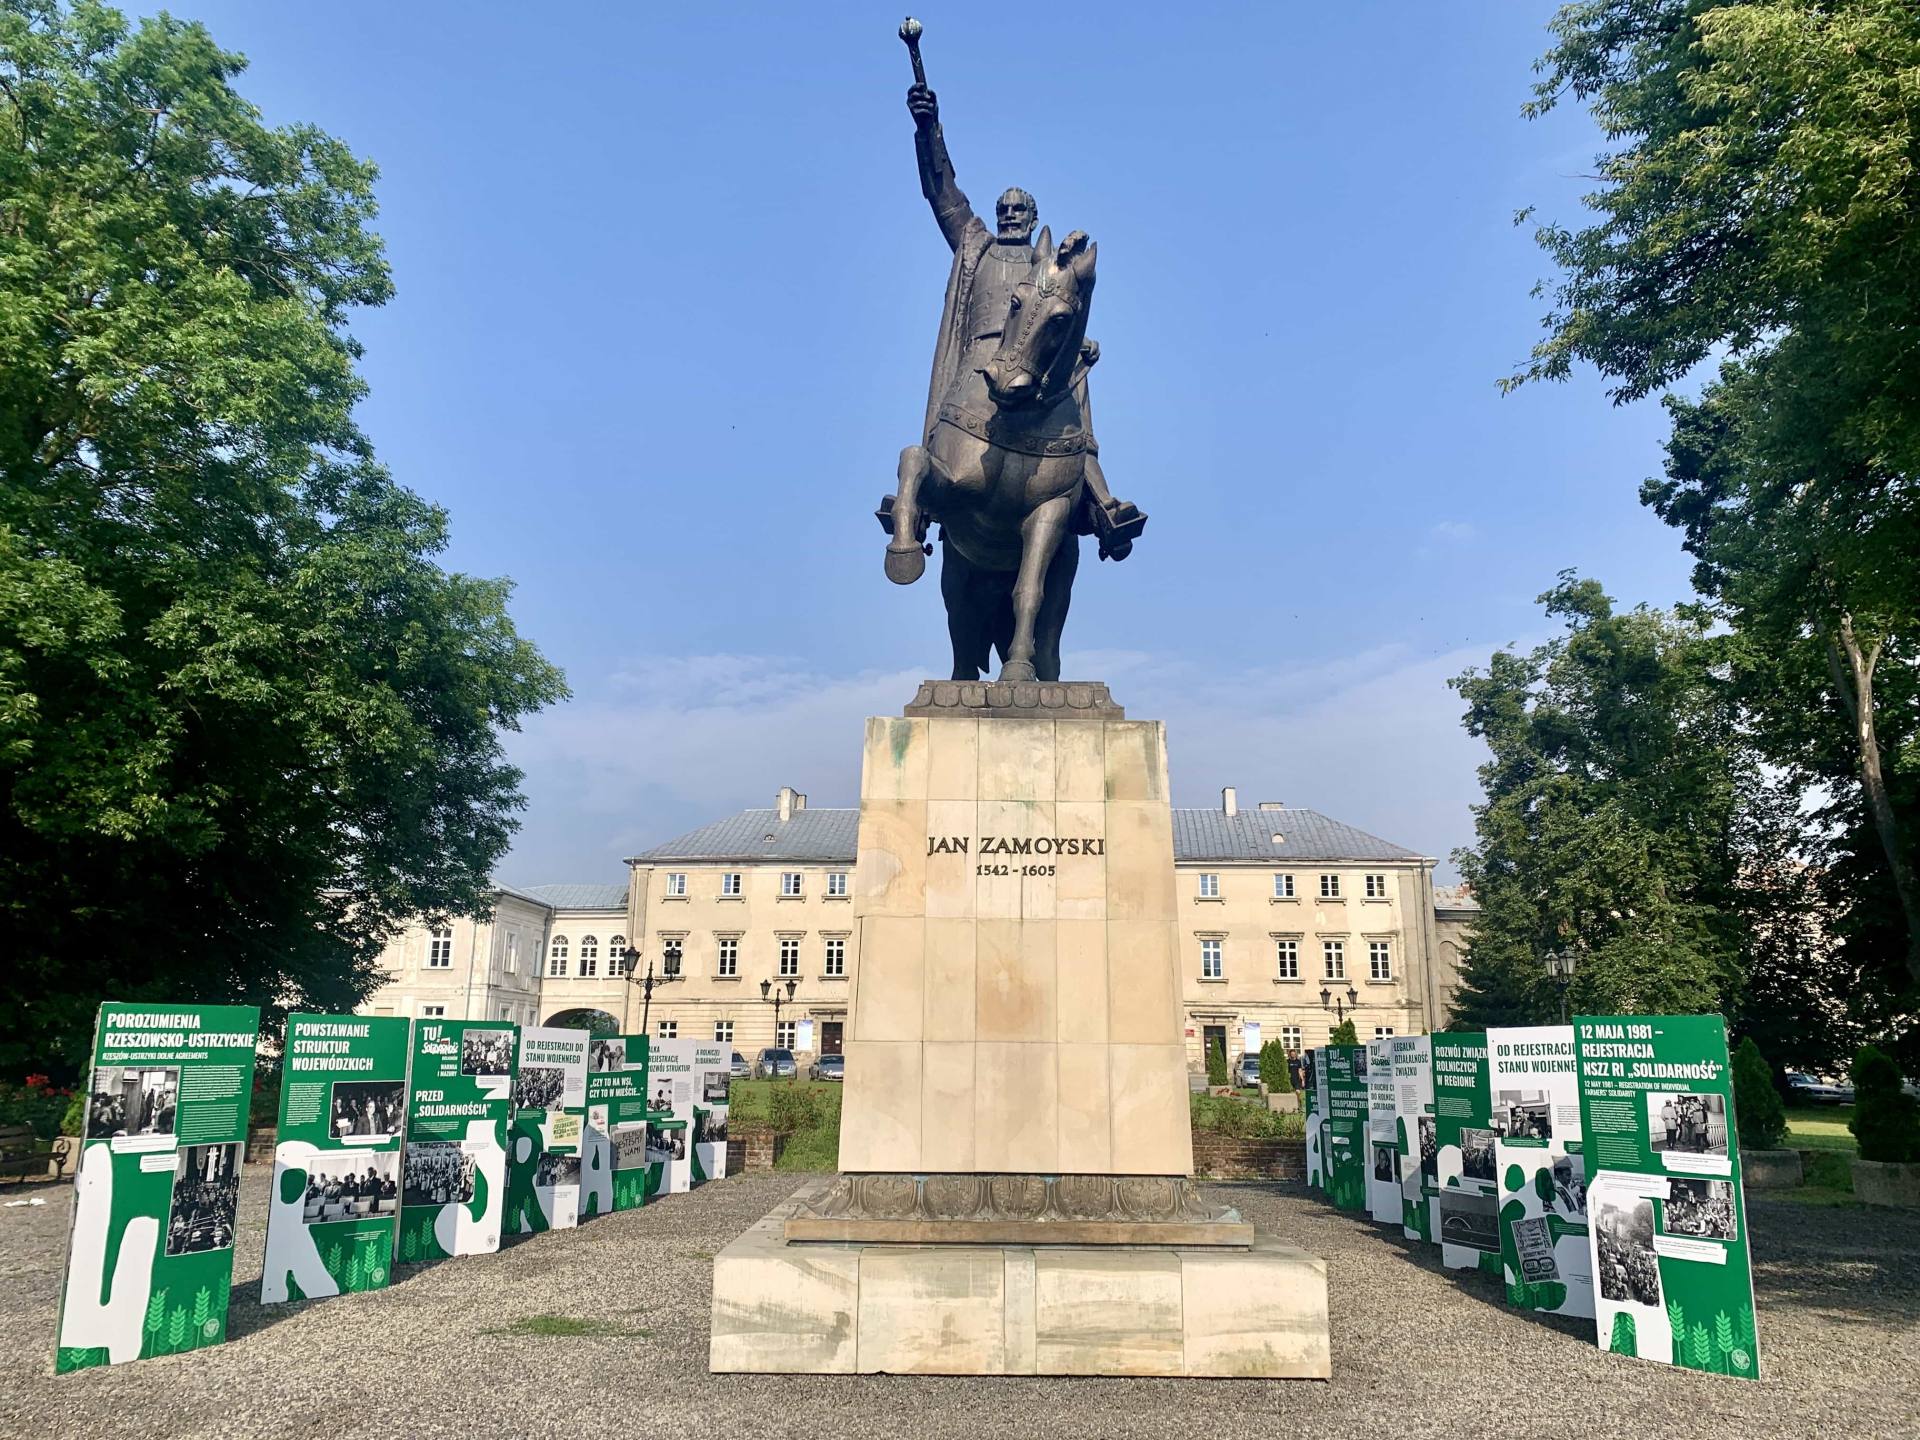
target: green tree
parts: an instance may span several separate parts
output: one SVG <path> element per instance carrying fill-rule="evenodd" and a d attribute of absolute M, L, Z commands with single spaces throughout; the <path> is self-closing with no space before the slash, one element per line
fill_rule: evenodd
<path fill-rule="evenodd" d="M 1774 1149 L 1780 1146 L 1786 1135 L 1787 1126 L 1784 1108 L 1770 1068 L 1754 1040 L 1750 1036 L 1740 1041 L 1732 1054 L 1732 1073 L 1738 1140 L 1742 1149 Z"/>
<path fill-rule="evenodd" d="M 1208 1085 L 1217 1087 L 1228 1085 L 1228 1067 L 1224 1042 L 1218 1039 L 1208 1040 L 1205 1057 Z"/>
<path fill-rule="evenodd" d="M 133 27 L 99 4 L 0 0 L 0 615 L 0 1067 L 85 1053 L 98 1000 L 237 1000 L 335 1010 L 355 1004 L 376 982 L 373 957 L 407 916 L 478 912 L 523 803 L 498 732 L 565 693 L 562 679 L 508 620 L 506 583 L 447 573 L 433 562 L 447 542 L 447 515 L 393 482 L 352 419 L 362 386 L 347 315 L 392 293 L 373 219 L 373 168 L 312 126 L 267 127 L 231 84 L 244 65 L 198 26 L 162 16 Z"/>
<path fill-rule="evenodd" d="M 1741 858 L 1731 843 L 1744 789 L 1754 784 L 1711 672 L 1712 652 L 1702 618 L 1689 612 L 1617 611 L 1598 583 L 1566 573 L 1540 600 L 1568 632 L 1527 655 L 1503 651 L 1451 682 L 1466 701 L 1465 728 L 1488 745 L 1492 758 L 1479 770 L 1485 799 L 1474 808 L 1477 844 L 1456 858 L 1480 905 L 1450 1023 L 1461 1029 L 1557 1019 L 1558 996 L 1545 978 L 1544 956 L 1554 950 L 1574 957 L 1570 1005 L 1591 1012 L 1683 1013 L 1717 1009 L 1738 987 L 1740 932 L 1734 892 Z"/>
<path fill-rule="evenodd" d="M 1920 640 L 1920 511 L 1911 498 L 1920 463 L 1920 354 L 1910 342 L 1920 318 L 1920 213 L 1910 201 L 1920 177 L 1920 9 L 1896 0 L 1582 0 L 1561 9 L 1531 111 L 1541 113 L 1569 95 L 1588 104 L 1607 141 L 1587 227 L 1543 226 L 1538 238 L 1560 268 L 1546 334 L 1519 380 L 1564 377 L 1579 360 L 1596 365 L 1623 401 L 1657 393 L 1718 352 L 1727 362 L 1697 402 L 1673 402 L 1675 450 L 1667 484 L 1648 487 L 1647 500 L 1687 534 L 1701 588 L 1739 640 L 1747 701 L 1770 759 L 1808 783 L 1837 787 L 1831 821 L 1846 837 L 1826 870 L 1850 915 L 1850 938 L 1872 968 L 1890 941 L 1909 993 L 1920 984 L 1920 878 L 1914 858 L 1920 811 L 1920 752 L 1915 719 Z"/>
<path fill-rule="evenodd" d="M 1328 1044 L 1332 1046 L 1352 1046 L 1360 1043 L 1354 1021 L 1350 1018 L 1340 1022 L 1331 1032 Z"/>
<path fill-rule="evenodd" d="M 1897 1163 L 1920 1161 L 1920 1103 L 1902 1090 L 1902 1078 L 1898 1065 L 1888 1054 L 1871 1044 L 1860 1048 L 1851 1070 L 1856 1093 L 1855 1112 L 1848 1126 L 1858 1140 L 1860 1157 L 1871 1161 Z"/>
<path fill-rule="evenodd" d="M 1270 1092 L 1278 1094 L 1290 1094 L 1294 1091 L 1289 1056 L 1283 1041 L 1275 1039 L 1263 1042 L 1258 1057 L 1260 1083 Z"/>

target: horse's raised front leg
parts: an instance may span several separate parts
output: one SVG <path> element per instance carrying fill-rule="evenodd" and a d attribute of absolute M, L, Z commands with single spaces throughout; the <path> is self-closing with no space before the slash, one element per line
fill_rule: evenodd
<path fill-rule="evenodd" d="M 885 553 L 885 573 L 894 583 L 904 585 L 918 580 L 924 572 L 926 554 L 922 488 L 933 478 L 934 466 L 928 451 L 919 444 L 902 449 L 897 472 L 898 484 L 892 515 L 893 529 Z"/>
<path fill-rule="evenodd" d="M 1034 663 L 1036 622 L 1044 599 L 1047 575 L 1070 523 L 1073 494 L 1050 498 L 1029 514 L 1022 527 L 1022 548 L 1020 564 L 1013 591 L 1014 632 L 999 677 L 1008 681 L 1030 681 L 1038 678 Z"/>

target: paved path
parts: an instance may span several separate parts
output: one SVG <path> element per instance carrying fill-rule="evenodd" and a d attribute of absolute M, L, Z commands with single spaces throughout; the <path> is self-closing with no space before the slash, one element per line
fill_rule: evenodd
<path fill-rule="evenodd" d="M 463 1437 L 819 1437 L 824 1440 L 1006 1436 L 1368 1437 L 1607 1436 L 1914 1436 L 1920 1401 L 1920 1214 L 1752 1203 L 1765 1380 L 1751 1385 L 1601 1354 L 1584 1325 L 1529 1318 L 1506 1307 L 1489 1282 L 1451 1273 L 1367 1221 L 1336 1215 L 1293 1185 L 1210 1186 L 1251 1219 L 1330 1260 L 1334 1382 L 709 1376 L 705 1368 L 712 1254 L 798 1184 L 797 1176 L 743 1176 L 572 1231 L 514 1242 L 503 1254 L 401 1269 L 387 1291 L 266 1310 L 257 1305 L 268 1167 L 256 1167 L 245 1184 L 230 1343 L 208 1350 L 53 1378 L 50 1360 L 70 1198 L 65 1185 L 0 1186 L 0 1201 L 40 1196 L 45 1207 L 0 1208 L 0 1436 Z M 589 1318 L 632 1333 L 560 1338 L 503 1333 L 515 1320 L 551 1315 Z"/>

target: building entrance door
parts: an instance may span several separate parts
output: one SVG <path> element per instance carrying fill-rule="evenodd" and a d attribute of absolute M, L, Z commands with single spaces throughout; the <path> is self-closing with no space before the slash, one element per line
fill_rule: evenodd
<path fill-rule="evenodd" d="M 824 1055 L 837 1055 L 842 1053 L 842 1044 L 843 1022 L 835 1020 L 822 1022 L 820 1026 L 820 1053 Z"/>

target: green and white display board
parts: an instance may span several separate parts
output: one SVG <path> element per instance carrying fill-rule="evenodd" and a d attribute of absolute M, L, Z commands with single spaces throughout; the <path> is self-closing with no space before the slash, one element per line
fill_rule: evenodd
<path fill-rule="evenodd" d="M 1729 1058 L 1721 1017 L 1577 1016 L 1574 1025 L 1583 1139 L 1586 1149 L 1596 1328 L 1601 1348 L 1664 1363 L 1751 1379 L 1761 1374 Z"/>
<path fill-rule="evenodd" d="M 1365 1156 L 1368 1215 L 1377 1223 L 1399 1225 L 1402 1220 L 1396 1118 L 1396 1088 L 1391 1037 L 1380 1037 L 1367 1042 L 1365 1048 L 1368 1114 Z"/>
<path fill-rule="evenodd" d="M 507 1233 L 522 1234 L 574 1227 L 579 1219 L 588 1055 L 590 1032 L 581 1029 L 530 1027 L 522 1030 L 507 1153 Z"/>
<path fill-rule="evenodd" d="M 97 1019 L 57 1340 L 56 1371 L 63 1372 L 214 1345 L 225 1338 L 239 1190 L 253 1083 L 259 1014 L 256 1007 L 107 1003 Z"/>
<path fill-rule="evenodd" d="M 1396 1095 L 1396 1143 L 1403 1238 L 1432 1242 L 1432 1211 L 1426 1191 L 1423 1144 L 1432 1140 L 1434 1105 L 1431 1039 L 1430 1035 L 1393 1037 L 1391 1062 Z"/>
<path fill-rule="evenodd" d="M 1326 1086 L 1325 1066 L 1321 1050 L 1309 1049 L 1303 1055 L 1307 1085 L 1304 1099 L 1307 1184 L 1311 1190 L 1323 1190 L 1326 1184 L 1323 1156 L 1323 1123 L 1326 1112 L 1325 1090 Z"/>
<path fill-rule="evenodd" d="M 1486 1038 L 1484 1032 L 1440 1032 L 1431 1036 L 1434 1097 L 1432 1167 L 1425 1177 L 1430 1196 L 1431 1234 L 1440 1242 L 1443 1266 L 1454 1269 L 1476 1269 L 1497 1277 L 1501 1274 L 1496 1169 Z M 1429 1153 L 1425 1140 L 1421 1140 L 1422 1154 Z"/>
<path fill-rule="evenodd" d="M 727 1137 L 730 1108 L 731 1061 L 732 1047 L 730 1043 L 695 1042 L 693 1084 L 692 1183 L 697 1185 L 709 1180 L 724 1178 L 727 1172 Z"/>
<path fill-rule="evenodd" d="M 1507 1299 L 1529 1310 L 1591 1318 L 1594 1314 L 1586 1199 L 1586 1173 L 1581 1141 L 1580 1096 L 1571 1025 L 1491 1029 L 1487 1035 L 1496 1170 L 1500 1187 L 1500 1238 Z"/>
<path fill-rule="evenodd" d="M 275 1159 L 261 1288 L 262 1303 L 280 1303 L 383 1288 L 389 1282 L 399 1205 L 401 1151 L 405 1120 L 410 1024 L 404 1017 L 291 1014 L 286 1025 Z"/>
<path fill-rule="evenodd" d="M 398 1259 L 409 1263 L 494 1252 L 499 1248 L 504 1211 L 507 1136 L 517 1060 L 519 1027 L 507 1021 L 414 1020 L 406 1136 L 402 1167 Z"/>
<path fill-rule="evenodd" d="M 684 1193 L 690 1189 L 693 1174 L 692 1155 L 694 1123 L 695 1067 L 699 1041 L 678 1038 L 654 1040 L 649 1052 L 647 1087 L 649 1098 L 646 1149 L 649 1195 Z"/>
<path fill-rule="evenodd" d="M 647 1159 L 649 1039 L 644 1034 L 597 1036 L 590 1042 L 587 1079 L 587 1119 L 581 1202 L 583 1216 L 642 1207 L 649 1192 Z"/>
<path fill-rule="evenodd" d="M 1368 1102 L 1365 1046 L 1338 1045 L 1316 1052 L 1326 1056 L 1326 1081 L 1327 1117 L 1323 1124 L 1323 1162 L 1329 1199 L 1340 1210 L 1362 1211 L 1367 1208 L 1367 1154 Z"/>

